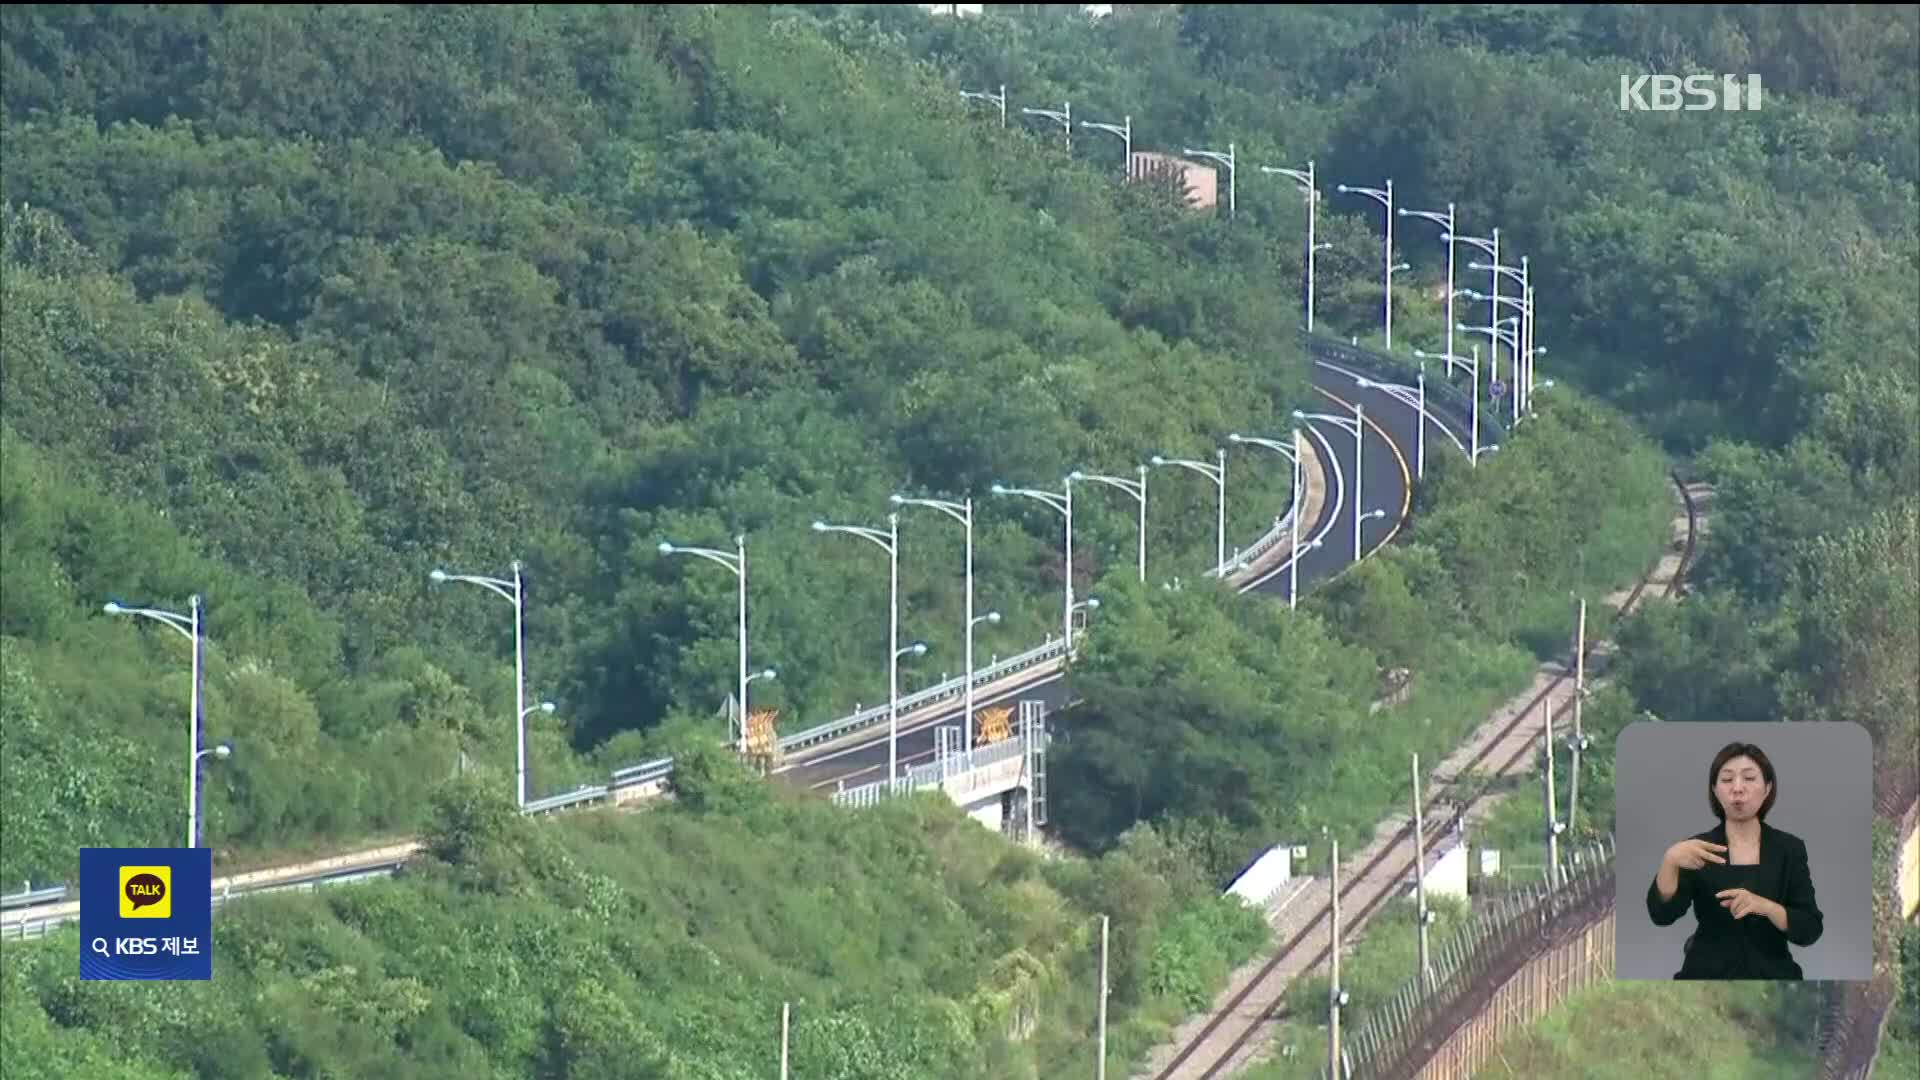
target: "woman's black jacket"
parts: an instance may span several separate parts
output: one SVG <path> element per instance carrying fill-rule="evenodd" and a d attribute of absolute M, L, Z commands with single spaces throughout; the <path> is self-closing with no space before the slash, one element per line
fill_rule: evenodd
<path fill-rule="evenodd" d="M 1823 916 L 1817 904 L 1805 843 L 1798 837 L 1763 823 L 1758 865 L 1739 866 L 1708 863 L 1697 871 L 1680 870 L 1677 890 L 1671 901 L 1661 901 L 1656 878 L 1647 891 L 1647 909 L 1655 926 L 1672 925 L 1692 906 L 1699 927 L 1685 945 L 1685 958 L 1676 979 L 1739 979 L 1800 980 L 1804 974 L 1787 950 L 1790 943 L 1805 948 L 1817 942 L 1823 933 Z M 1736 921 L 1715 894 L 1737 886 L 1777 903 L 1787 911 L 1787 929 L 1783 934 L 1768 918 L 1756 912 Z M 1692 837 L 1724 846 L 1727 842 L 1725 823 Z"/>

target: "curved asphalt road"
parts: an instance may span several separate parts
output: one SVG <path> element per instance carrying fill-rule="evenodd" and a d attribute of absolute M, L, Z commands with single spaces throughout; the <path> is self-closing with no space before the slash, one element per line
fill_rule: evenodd
<path fill-rule="evenodd" d="M 1354 406 L 1360 405 L 1365 424 L 1360 460 L 1364 472 L 1359 486 L 1366 511 L 1385 510 L 1384 517 L 1361 522 L 1361 550 L 1364 557 L 1391 541 L 1404 526 L 1410 506 L 1418 426 L 1416 406 L 1391 392 L 1358 385 L 1359 373 L 1335 363 L 1314 360 L 1313 381 L 1316 402 L 1301 412 L 1330 415 L 1345 423 L 1311 419 L 1302 427 L 1326 465 L 1327 496 L 1317 522 L 1301 524 L 1302 547 L 1319 538 L 1320 546 L 1302 553 L 1299 572 L 1301 591 L 1336 574 L 1353 562 L 1355 436 L 1351 428 Z M 778 771 L 787 782 L 826 793 L 842 785 L 850 788 L 886 779 L 889 734 L 883 727 L 857 740 L 804 753 Z M 963 723 L 964 707 L 958 706 L 899 728 L 897 753 L 901 771 L 934 759 L 937 727 Z M 1049 714 L 1059 710 L 1064 698 L 1065 682 L 1056 674 L 1015 689 L 976 697 L 975 709 L 1032 698 L 1046 701 Z M 1438 412 L 1437 403 L 1429 396 L 1426 454 L 1465 453 L 1459 444 L 1469 442 L 1464 421 Z M 1282 561 L 1239 589 L 1267 594 L 1284 604 L 1290 584 L 1290 559 Z M 1284 429 L 1260 433 L 1274 437 L 1285 435 Z M 1284 467 L 1284 459 L 1271 455 L 1273 465 Z"/>

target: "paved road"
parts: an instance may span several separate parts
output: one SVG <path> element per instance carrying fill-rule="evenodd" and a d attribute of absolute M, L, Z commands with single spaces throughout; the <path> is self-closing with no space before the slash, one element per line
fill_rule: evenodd
<path fill-rule="evenodd" d="M 1387 391 L 1359 386 L 1355 372 L 1335 364 L 1316 362 L 1313 377 L 1318 403 L 1302 412 L 1334 416 L 1345 423 L 1309 419 L 1305 432 L 1327 464 L 1327 497 L 1316 522 L 1301 524 L 1302 546 L 1317 538 L 1321 545 L 1302 554 L 1298 577 L 1303 594 L 1314 583 L 1331 577 L 1353 562 L 1355 436 L 1351 427 L 1354 404 L 1361 406 L 1366 430 L 1359 453 L 1363 470 L 1359 487 L 1366 511 L 1385 510 L 1384 518 L 1361 521 L 1361 552 L 1369 554 L 1392 540 L 1404 526 L 1411 499 L 1409 485 L 1416 465 L 1417 409 Z M 889 735 L 883 726 L 876 734 L 804 756 L 778 774 L 790 783 L 822 792 L 886 779 Z M 938 726 L 962 723 L 963 708 L 956 707 L 900 727 L 897 752 L 900 770 L 930 761 L 935 756 Z M 1059 710 L 1065 690 L 1060 675 L 1054 674 L 1037 683 L 976 699 L 976 710 L 996 703 L 1010 705 L 1024 697 L 1045 700 L 1050 713 Z M 1426 453 L 1464 453 L 1455 441 L 1470 442 L 1463 419 L 1442 415 L 1428 418 Z M 1241 590 L 1264 593 L 1284 603 L 1291 583 L 1290 560 L 1284 558 Z M 1286 467 L 1284 459 L 1270 454 L 1272 466 Z M 1258 433 L 1284 439 L 1286 430 Z M 1429 414 L 1437 412 L 1437 403 L 1429 398 Z"/>

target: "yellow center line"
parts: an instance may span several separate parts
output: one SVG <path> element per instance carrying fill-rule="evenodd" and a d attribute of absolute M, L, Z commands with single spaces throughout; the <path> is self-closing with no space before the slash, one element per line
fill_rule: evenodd
<path fill-rule="evenodd" d="M 1375 430 L 1393 453 L 1403 477 L 1403 503 L 1398 517 L 1388 535 L 1372 549 L 1363 552 L 1363 558 L 1376 552 L 1390 543 L 1404 524 L 1410 511 L 1411 495 L 1411 473 L 1406 458 L 1394 439 L 1369 416 L 1362 411 L 1361 415 L 1366 425 Z M 1312 388 L 1319 393 L 1353 411 L 1356 405 L 1323 388 L 1316 385 Z M 1355 514 L 1364 512 L 1364 508 L 1356 505 Z"/>

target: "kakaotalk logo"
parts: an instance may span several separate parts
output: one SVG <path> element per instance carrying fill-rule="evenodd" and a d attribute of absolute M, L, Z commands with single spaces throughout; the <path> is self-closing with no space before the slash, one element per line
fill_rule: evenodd
<path fill-rule="evenodd" d="M 171 917 L 171 866 L 122 866 L 120 870 L 121 889 L 119 911 L 121 918 L 155 918 L 166 919 Z"/>
<path fill-rule="evenodd" d="M 1762 107 L 1762 80 L 1759 74 L 1711 76 L 1642 75 L 1635 78 L 1623 74 L 1620 78 L 1619 107 L 1622 111 L 1757 111 Z"/>

